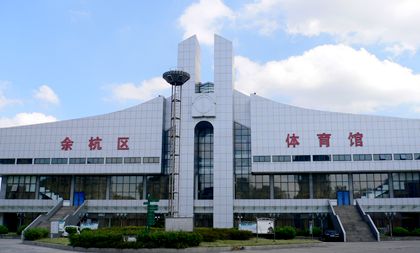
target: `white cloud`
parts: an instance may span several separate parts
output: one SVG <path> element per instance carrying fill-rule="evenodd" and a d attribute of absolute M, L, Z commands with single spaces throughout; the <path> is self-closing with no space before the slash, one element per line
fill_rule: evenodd
<path fill-rule="evenodd" d="M 55 117 L 41 113 L 37 112 L 32 112 L 34 113 L 20 113 L 13 117 L 14 118 L 0 117 L 0 127 L 8 127 L 26 125 L 44 123 L 58 121 Z"/>
<path fill-rule="evenodd" d="M 39 100 L 54 104 L 58 104 L 59 103 L 59 99 L 55 92 L 48 86 L 46 85 L 41 85 L 34 93 L 34 97 Z"/>
<path fill-rule="evenodd" d="M 168 95 L 170 91 L 170 85 L 161 77 L 156 77 L 143 81 L 137 85 L 131 82 L 127 83 L 117 84 L 107 87 L 111 89 L 112 95 L 111 99 L 119 101 L 135 100 L 144 101 L 153 98 L 159 95 Z"/>
<path fill-rule="evenodd" d="M 0 80 L 0 108 L 4 107 L 8 105 L 18 104 L 22 103 L 20 100 L 16 99 L 11 99 L 7 98 L 4 94 L 4 90 L 10 85 L 10 81 Z"/>
<path fill-rule="evenodd" d="M 212 44 L 214 33 L 218 33 L 224 28 L 233 25 L 235 29 L 240 28 L 256 31 L 264 35 L 269 35 L 280 29 L 288 33 L 310 37 L 324 34 L 328 34 L 341 43 L 369 45 L 379 43 L 388 51 L 394 54 L 400 54 L 406 52 L 414 53 L 420 46 L 420 34 L 417 29 L 420 22 L 420 4 L 418 0 L 368 0 L 354 0 L 350 1 L 342 0 L 333 1 L 329 0 L 257 0 L 244 5 L 233 11 L 220 0 L 201 0 L 187 7 L 179 20 L 181 27 L 184 31 L 184 38 L 197 34 L 200 41 L 205 44 Z"/>
<path fill-rule="evenodd" d="M 420 47 L 420 34 L 417 29 L 420 22 L 420 3 L 416 0 L 372 0 L 368 1 L 362 0 L 347 1 L 343 0 L 334 1 L 328 0 L 260 0 L 249 4 L 244 5 L 238 13 L 240 22 L 257 29 L 262 33 L 266 34 L 281 28 L 291 34 L 297 34 L 307 36 L 317 36 L 323 33 L 329 34 L 342 43 L 350 43 L 369 44 L 380 43 L 385 45 L 388 50 L 398 53 L 415 50 Z"/>
<path fill-rule="evenodd" d="M 231 9 L 224 4 L 222 0 L 199 0 L 201 1 L 192 4 L 186 8 L 182 15 L 179 19 L 179 25 L 183 28 L 184 32 L 184 39 L 196 34 L 198 38 L 202 43 L 210 45 L 213 43 L 213 38 L 214 34 L 219 32 L 222 28 L 226 21 L 234 18 L 234 14 Z"/>
<path fill-rule="evenodd" d="M 345 45 L 325 45 L 316 47 L 299 56 L 291 57 L 285 60 L 262 63 L 256 63 L 247 58 L 240 56 L 235 57 L 236 79 L 236 88 L 246 93 L 257 91 L 259 95 L 267 96 L 272 98 L 277 97 L 287 98 L 291 104 L 316 109 L 359 113 L 374 112 L 386 108 L 401 106 L 408 106 L 412 108 L 420 108 L 420 74 L 414 74 L 411 70 L 389 60 L 382 61 L 364 49 L 357 50 Z"/>

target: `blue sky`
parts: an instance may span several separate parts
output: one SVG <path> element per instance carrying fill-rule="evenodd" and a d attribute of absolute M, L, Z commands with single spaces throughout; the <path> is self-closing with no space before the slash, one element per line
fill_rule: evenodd
<path fill-rule="evenodd" d="M 220 0 L 112 1 L 75 0 L 71 1 L 40 0 L 36 1 L 2 0 L 0 4 L 0 127 L 69 119 L 100 114 L 122 109 L 143 102 L 160 94 L 169 95 L 169 88 L 160 77 L 163 72 L 176 66 L 177 43 L 196 33 L 202 48 L 202 81 L 212 81 L 212 35 L 217 33 L 234 42 L 235 52 L 236 88 L 245 93 L 255 92 L 279 102 L 316 109 L 415 118 L 420 118 L 420 2 L 416 0 L 363 1 L 319 0 L 288 0 L 224 1 Z"/>

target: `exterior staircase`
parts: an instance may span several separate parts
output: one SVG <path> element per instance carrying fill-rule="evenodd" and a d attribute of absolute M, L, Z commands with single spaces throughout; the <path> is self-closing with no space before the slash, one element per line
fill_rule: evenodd
<path fill-rule="evenodd" d="M 43 227 L 49 229 L 50 229 L 50 225 L 51 221 L 57 221 L 64 220 L 64 219 L 67 215 L 71 215 L 75 211 L 77 207 L 71 206 L 62 206 L 61 208 L 57 210 L 57 212 L 48 219 L 44 221 L 43 221 L 36 227 Z"/>
<path fill-rule="evenodd" d="M 346 233 L 347 242 L 359 242 L 376 241 L 376 240 L 370 229 L 369 225 L 365 222 L 355 206 L 351 205 L 345 206 L 338 206 L 334 207 L 335 212 L 340 218 L 342 224 Z"/>

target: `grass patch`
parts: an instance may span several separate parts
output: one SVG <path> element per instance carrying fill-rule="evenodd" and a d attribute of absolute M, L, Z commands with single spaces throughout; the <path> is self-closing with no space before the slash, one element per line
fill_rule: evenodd
<path fill-rule="evenodd" d="M 62 237 L 58 238 L 44 238 L 37 240 L 37 242 L 41 242 L 45 243 L 54 244 L 65 245 L 65 246 L 69 245 L 69 241 L 68 238 Z"/>
<path fill-rule="evenodd" d="M 273 241 L 272 239 L 258 238 L 258 240 L 255 238 L 250 238 L 252 239 L 242 241 L 232 240 L 218 240 L 214 242 L 204 242 L 200 243 L 200 247 L 224 247 L 245 246 L 253 246 L 274 245 L 282 245 L 299 244 L 317 243 L 321 242 L 317 240 L 305 239 L 281 240 L 277 240 Z"/>

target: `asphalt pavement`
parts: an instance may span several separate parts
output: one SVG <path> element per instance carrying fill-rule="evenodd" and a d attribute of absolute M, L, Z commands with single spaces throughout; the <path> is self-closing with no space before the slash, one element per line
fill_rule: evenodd
<path fill-rule="evenodd" d="M 311 247 L 303 245 L 302 246 L 296 245 L 291 248 L 283 248 L 279 247 L 274 249 L 272 248 L 257 248 L 240 250 L 240 252 L 259 253 L 259 252 L 270 253 L 352 253 L 420 253 L 420 241 L 385 241 L 383 242 L 365 242 L 343 243 L 336 242 L 326 243 L 321 243 Z M 20 240 L 14 239 L 0 239 L 0 253 L 67 253 L 71 251 L 65 250 L 38 246 L 22 244 Z M 156 249 L 152 252 L 171 252 L 175 251 L 180 253 L 185 252 L 214 252 L 218 251 L 214 249 L 199 248 L 191 249 L 184 250 Z M 150 252 L 150 250 L 139 250 L 136 252 Z M 109 249 L 105 252 L 115 252 Z M 114 250 L 117 252 L 126 252 L 119 250 Z M 233 252 L 224 250 L 219 252 Z M 129 252 L 135 252 L 130 250 Z"/>

